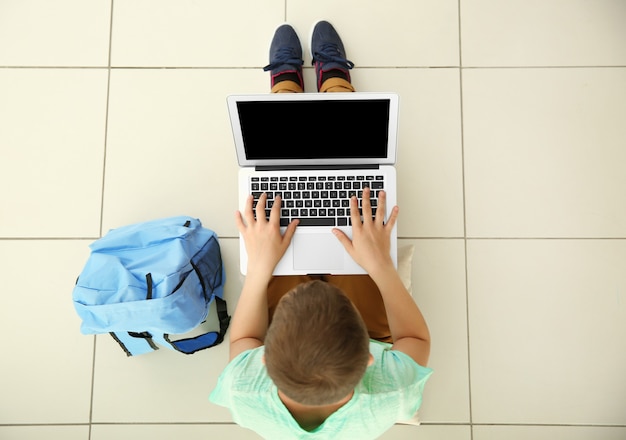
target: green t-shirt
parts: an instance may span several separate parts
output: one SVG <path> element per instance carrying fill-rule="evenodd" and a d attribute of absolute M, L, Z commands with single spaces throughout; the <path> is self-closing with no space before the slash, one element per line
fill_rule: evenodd
<path fill-rule="evenodd" d="M 267 439 L 369 439 L 376 439 L 396 422 L 411 419 L 421 405 L 424 384 L 432 373 L 431 369 L 419 365 L 404 353 L 391 350 L 391 345 L 371 340 L 370 350 L 374 358 L 374 364 L 368 367 L 364 376 L 355 389 L 352 399 L 326 419 L 323 424 L 312 431 L 302 429 L 278 397 L 278 390 L 269 376 L 262 361 L 264 346 L 243 352 L 230 362 L 219 378 L 216 386 L 209 398 L 214 403 L 229 408 L 235 422 L 241 426 L 252 430 Z"/>

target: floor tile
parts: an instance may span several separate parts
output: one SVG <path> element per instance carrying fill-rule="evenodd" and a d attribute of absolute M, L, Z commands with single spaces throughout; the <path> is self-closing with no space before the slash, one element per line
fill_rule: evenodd
<path fill-rule="evenodd" d="M 474 423 L 494 423 L 626 425 L 626 417 L 622 409 L 626 406 L 626 382 L 622 379 L 626 367 L 626 352 L 622 349 L 626 334 L 626 306 L 625 291 L 626 242 L 621 240 L 471 240 L 468 244 L 469 325 L 470 345 L 472 414 Z"/>
<path fill-rule="evenodd" d="M 0 426 L 0 438 L 7 440 L 39 440 L 44 438 L 47 440 L 89 440 L 89 426 L 49 426 L 42 425 L 38 426 Z"/>
<path fill-rule="evenodd" d="M 97 0 L 86 2 L 79 0 L 57 0 L 53 2 L 42 0 L 3 0 L 2 5 L 2 13 L 0 17 L 0 66 L 108 66 L 111 0 Z"/>
<path fill-rule="evenodd" d="M 463 101 L 465 168 L 468 236 L 473 237 L 626 237 L 626 173 L 622 172 L 626 159 L 626 126 L 622 123 L 626 116 L 626 68 L 585 69 L 517 69 L 463 70 Z"/>
<path fill-rule="evenodd" d="M 126 224 L 173 215 L 188 215 L 200 218 L 205 226 L 215 231 L 221 236 L 237 236 L 237 230 L 233 220 L 238 203 L 236 185 L 238 168 L 226 104 L 227 95 L 235 93 L 261 93 L 269 88 L 269 78 L 260 70 L 219 70 L 211 71 L 182 69 L 168 70 L 148 70 L 116 70 L 112 72 L 110 97 L 104 202 L 103 231 Z"/>
<path fill-rule="evenodd" d="M 286 2 L 286 20 L 293 25 L 299 35 L 304 47 L 305 57 L 305 65 L 310 65 L 310 39 L 313 26 L 319 20 L 327 20 L 335 27 L 342 39 L 349 59 L 361 67 L 382 66 L 401 67 L 430 66 L 459 66 L 459 48 L 458 1 L 444 0 L 436 2 L 408 0 L 391 0 L 383 3 L 373 0 L 350 0 L 341 2 L 341 7 L 331 0 L 317 0 L 313 13 L 308 2 Z"/>
<path fill-rule="evenodd" d="M 99 233 L 104 135 L 106 104 L 107 72 L 100 70 L 68 69 L 0 69 L 0 119 L 3 123 L 0 133 L 0 187 L 5 189 L 0 194 L 0 202 L 3 212 L 0 216 L 0 237 L 94 237 Z"/>
<path fill-rule="evenodd" d="M 232 422 L 228 410 L 210 403 L 208 397 L 215 385 L 219 375 L 228 362 L 228 337 L 221 345 L 190 355 L 186 355 L 163 348 L 155 352 L 128 358 L 114 340 L 108 335 L 98 335 L 96 345 L 96 356 L 94 390 L 93 419 L 94 423 L 165 423 L 182 422 L 189 423 Z M 227 270 L 227 283 L 225 289 L 225 296 L 231 316 L 234 311 L 241 287 L 238 271 L 238 240 L 220 239 L 224 263 Z M 200 327 L 209 330 L 214 329 L 210 319 Z"/>
<path fill-rule="evenodd" d="M 573 426 L 475 426 L 473 429 L 473 440 L 497 440 L 501 439 L 514 440 L 524 440 L 532 438 L 534 440 L 553 440 L 557 439 L 578 440 L 598 439 L 599 440 L 621 440 L 626 438 L 626 428 L 622 427 L 595 427 Z"/>
<path fill-rule="evenodd" d="M 94 396 L 94 422 L 230 422 L 231 418 L 227 410 L 209 403 L 207 397 L 227 361 L 227 343 L 187 357 L 164 349 L 152 354 L 127 359 L 112 339 L 105 335 L 97 340 L 96 373 Z M 400 245 L 415 244 L 417 248 L 413 260 L 414 295 L 428 320 L 434 341 L 430 365 L 437 372 L 429 382 L 420 414 L 421 421 L 463 422 L 469 420 L 469 407 L 467 365 L 463 244 L 461 240 L 401 240 Z M 228 280 L 226 297 L 231 315 L 235 310 L 242 280 L 237 272 L 238 248 L 237 240 L 221 239 Z M 170 378 L 171 383 L 165 383 L 155 387 L 161 374 L 168 376 L 168 371 L 185 372 Z M 452 361 L 448 353 L 455 353 Z M 120 390 L 110 394 L 111 389 Z M 458 323 L 450 326 L 450 321 Z M 125 393 L 126 388 L 133 393 Z"/>
<path fill-rule="evenodd" d="M 94 425 L 92 428 L 91 440 L 107 440 L 111 439 L 122 440 L 148 439 L 155 440 L 169 440 L 175 438 L 183 438 L 187 440 L 205 440 L 209 438 L 216 438 L 250 440 L 262 439 L 256 433 L 233 424 L 189 425 L 161 424 L 159 425 Z"/>
<path fill-rule="evenodd" d="M 462 161 L 460 109 L 460 85 L 458 69 L 355 69 L 352 76 L 356 89 L 363 92 L 386 91 L 398 93 L 400 98 L 400 117 L 398 131 L 398 204 L 401 210 L 398 226 L 399 237 L 463 237 L 463 187 L 461 175 Z"/>
<path fill-rule="evenodd" d="M 93 352 L 93 337 L 84 336 L 79 332 L 80 320 L 72 306 L 72 289 L 88 254 L 87 241 L 41 240 L 1 240 L 0 245 L 0 260 L 3 265 L 4 280 L 3 292 L 0 296 L 0 332 L 5 335 L 0 380 L 0 388 L 4 397 L 0 400 L 0 424 L 59 423 L 85 423 L 89 421 Z M 18 431 L 18 438 L 28 438 L 30 430 Z"/>
<path fill-rule="evenodd" d="M 434 371 L 426 386 L 422 406 L 419 411 L 419 417 L 422 422 L 449 422 L 458 423 L 469 422 L 469 392 L 465 274 L 464 240 L 400 240 L 398 245 L 415 244 L 412 278 L 413 295 L 428 324 L 432 340 L 431 353 L 429 365 Z"/>
<path fill-rule="evenodd" d="M 464 66 L 620 66 L 626 65 L 626 28 L 623 24 L 623 19 L 626 15 L 626 4 L 620 0 L 602 0 L 591 2 L 583 0 L 554 0 L 549 2 L 516 0 L 504 2 L 496 0 L 461 1 L 462 58 Z"/>
<path fill-rule="evenodd" d="M 419 426 L 394 425 L 390 430 L 380 437 L 381 440 L 412 440 L 416 439 L 425 440 L 471 440 L 470 426 L 464 426 L 423 425 Z"/>
<path fill-rule="evenodd" d="M 236 183 L 237 166 L 224 98 L 230 93 L 265 93 L 269 83 L 268 75 L 259 70 L 250 71 L 231 70 L 206 72 L 193 70 L 117 70 L 112 73 L 105 187 L 104 229 L 151 218 L 182 213 L 197 216 L 221 235 L 237 236 L 231 214 L 236 208 L 236 184 L 224 185 L 223 181 Z M 459 237 L 463 235 L 460 128 L 458 93 L 458 70 L 388 70 L 364 71 L 358 83 L 363 91 L 389 90 L 389 83 L 394 83 L 394 90 L 402 95 L 398 167 L 402 220 L 399 224 L 399 236 Z M 198 193 L 203 195 L 204 203 L 198 203 Z M 146 158 L 147 147 L 151 158 Z"/>
<path fill-rule="evenodd" d="M 156 66 L 189 67 L 260 67 L 266 65 L 269 46 L 274 29 L 284 21 L 284 0 L 267 0 L 256 2 L 236 0 L 221 3 L 216 7 L 215 3 L 189 0 L 142 0 L 130 2 L 115 2 L 114 9 L 111 64 L 120 67 Z"/>
<path fill-rule="evenodd" d="M 113 425 L 100 425 L 96 424 L 92 428 L 91 440 L 107 440 L 113 438 L 120 440 L 143 438 L 150 438 L 154 440 L 177 438 L 184 438 L 190 440 L 218 437 L 230 439 L 235 438 L 243 440 L 261 439 L 256 433 L 233 424 L 191 425 Z M 411 426 L 396 425 L 379 438 L 383 440 L 405 440 L 417 438 L 428 440 L 444 439 L 449 440 L 470 440 L 470 426 L 442 426 L 433 425 Z"/>

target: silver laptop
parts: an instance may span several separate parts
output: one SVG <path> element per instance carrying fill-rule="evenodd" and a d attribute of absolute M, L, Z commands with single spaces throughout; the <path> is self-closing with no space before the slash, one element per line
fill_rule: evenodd
<path fill-rule="evenodd" d="M 229 96 L 227 100 L 239 165 L 239 207 L 243 211 L 248 195 L 253 194 L 256 203 L 262 193 L 268 193 L 266 216 L 278 194 L 282 197 L 281 230 L 293 219 L 298 218 L 300 222 L 290 246 L 276 268 L 273 275 L 324 274 L 362 274 L 366 273 L 349 255 L 331 231 L 336 226 L 352 238 L 349 203 L 350 196 L 355 195 L 361 199 L 363 188 L 371 188 L 372 207 L 376 208 L 378 192 L 384 188 L 387 196 L 386 220 L 396 202 L 396 174 L 395 169 L 398 117 L 398 95 L 388 93 L 358 93 L 310 93 L 249 95 Z M 247 258 L 244 241 L 240 237 L 240 271 L 246 274 Z M 391 239 L 391 257 L 397 266 L 397 228 L 393 228 Z"/>

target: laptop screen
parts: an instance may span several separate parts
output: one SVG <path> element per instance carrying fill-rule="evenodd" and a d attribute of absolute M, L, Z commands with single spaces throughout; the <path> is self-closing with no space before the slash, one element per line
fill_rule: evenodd
<path fill-rule="evenodd" d="M 390 99 L 373 98 L 354 100 L 321 100 L 307 101 L 289 100 L 241 101 L 236 103 L 246 159 L 260 162 L 264 161 L 302 159 L 382 159 L 388 156 L 389 135 Z"/>

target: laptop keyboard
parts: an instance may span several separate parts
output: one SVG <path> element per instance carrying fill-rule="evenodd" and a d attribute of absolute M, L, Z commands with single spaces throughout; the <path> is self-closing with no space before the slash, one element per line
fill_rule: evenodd
<path fill-rule="evenodd" d="M 369 187 L 372 210 L 372 215 L 375 216 L 378 203 L 379 192 L 384 189 L 384 176 L 376 174 L 332 175 L 319 174 L 314 176 L 286 176 L 250 177 L 250 191 L 254 199 L 253 205 L 255 209 L 261 194 L 267 193 L 267 202 L 265 208 L 266 218 L 269 218 L 271 209 L 277 196 L 282 198 L 280 225 L 285 227 L 294 219 L 300 219 L 299 226 L 350 226 L 350 199 L 353 195 L 358 197 L 360 213 L 362 217 L 362 197 L 364 188 Z"/>

